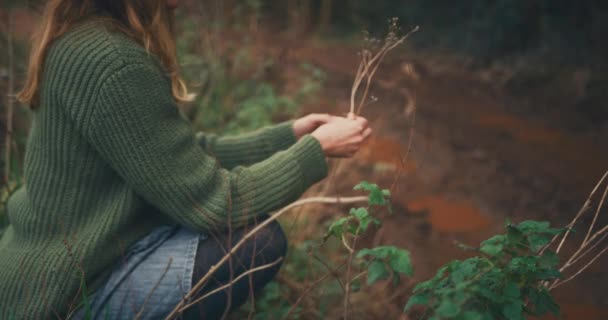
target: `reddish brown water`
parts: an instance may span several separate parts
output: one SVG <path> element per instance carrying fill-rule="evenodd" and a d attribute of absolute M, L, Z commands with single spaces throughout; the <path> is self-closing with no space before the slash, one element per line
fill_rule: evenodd
<path fill-rule="evenodd" d="M 414 200 L 408 203 L 408 210 L 413 213 L 427 213 L 429 222 L 436 231 L 443 232 L 473 232 L 488 227 L 491 222 L 490 218 L 484 214 L 470 202 L 461 200 L 449 200 L 441 197 L 433 196 L 423 198 Z"/>

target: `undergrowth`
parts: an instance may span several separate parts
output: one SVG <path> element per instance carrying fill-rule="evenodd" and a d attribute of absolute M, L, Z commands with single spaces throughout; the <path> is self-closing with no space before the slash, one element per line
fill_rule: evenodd
<path fill-rule="evenodd" d="M 517 224 L 507 222 L 505 233 L 491 237 L 475 247 L 460 244 L 461 249 L 478 254 L 466 260 L 454 260 L 439 269 L 433 278 L 416 285 L 403 310 L 414 319 L 514 320 L 551 314 L 559 316 L 560 310 L 545 284 L 560 278 L 558 254 L 547 248 L 550 240 L 568 230 L 551 228 L 549 222 L 537 221 L 524 221 Z M 303 242 L 290 248 L 291 252 L 282 271 L 280 279 L 271 283 L 261 295 L 255 298 L 255 304 L 244 307 L 235 318 L 244 317 L 246 313 L 255 310 L 255 319 L 298 319 L 329 318 L 334 315 L 330 309 L 336 309 L 336 304 L 353 292 L 370 291 L 372 286 L 399 286 L 403 276 L 411 277 L 414 273 L 409 252 L 403 248 L 381 245 L 369 248 L 358 248 L 353 245 L 359 237 L 381 226 L 382 222 L 377 212 L 380 207 L 390 207 L 389 202 L 390 193 L 374 184 L 363 182 L 354 188 L 367 192 L 369 197 L 367 207 L 352 208 L 347 215 L 333 221 L 322 238 Z M 315 310 L 310 310 L 300 304 L 308 298 L 315 306 Z M 309 287 L 297 285 L 306 282 L 310 283 Z"/>

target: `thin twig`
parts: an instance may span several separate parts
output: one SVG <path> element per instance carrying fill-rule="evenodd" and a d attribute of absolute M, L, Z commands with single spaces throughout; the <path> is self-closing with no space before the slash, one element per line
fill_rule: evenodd
<path fill-rule="evenodd" d="M 273 262 L 251 269 L 241 274 L 232 280 L 228 283 L 213 290 L 207 293 L 201 297 L 196 299 L 190 303 L 186 305 L 181 308 L 180 313 L 191 307 L 203 301 L 203 300 L 216 293 L 232 286 L 241 279 L 253 273 L 270 268 L 280 263 L 284 259 L 281 257 Z"/>
<path fill-rule="evenodd" d="M 573 265 L 577 263 L 577 262 L 588 254 L 592 251 L 608 237 L 608 233 L 605 233 L 602 237 L 602 238 L 595 242 L 593 245 L 571 262 L 571 265 Z"/>
<path fill-rule="evenodd" d="M 344 309 L 344 315 L 342 319 L 347 320 L 348 316 L 349 309 L 350 303 L 350 292 L 351 282 L 350 277 L 352 270 L 352 263 L 354 256 L 354 250 L 351 249 L 348 259 L 345 286 Z M 355 234 L 352 243 L 352 248 L 355 248 L 358 238 L 358 234 Z"/>
<path fill-rule="evenodd" d="M 386 39 L 384 44 L 379 51 L 374 54 L 370 51 L 366 49 L 361 52 L 361 61 L 358 67 L 351 91 L 350 104 L 350 113 L 354 114 L 358 114 L 364 104 L 368 94 L 371 83 L 375 74 L 386 55 L 392 50 L 403 43 L 410 35 L 418 31 L 419 27 L 417 26 L 401 38 L 395 39 Z M 360 87 L 364 79 L 366 80 L 366 85 L 363 93 L 358 103 L 356 102 L 357 98 L 356 97 Z"/>
<path fill-rule="evenodd" d="M 345 288 L 344 285 L 338 275 L 337 272 L 341 267 L 341 266 L 335 269 L 331 269 L 329 265 L 327 263 L 317 256 L 313 254 L 313 258 L 323 265 L 332 275 L 334 278 L 338 283 L 344 292 L 345 292 Z"/>
<path fill-rule="evenodd" d="M 355 253 L 354 252 L 354 249 L 350 247 L 346 241 L 345 237 L 343 236 L 342 235 L 341 240 L 342 242 L 345 247 L 349 252 L 351 254 Z"/>
<path fill-rule="evenodd" d="M 548 290 L 554 289 L 568 282 L 578 276 L 592 264 L 602 255 L 608 250 L 608 246 L 601 251 L 584 266 L 576 272 L 576 273 L 565 280 L 557 282 L 554 282 L 552 286 Z"/>
<path fill-rule="evenodd" d="M 192 298 L 194 293 L 199 291 L 202 287 L 209 279 L 239 248 L 243 246 L 246 241 L 255 234 L 282 215 L 292 209 L 299 206 L 315 203 L 328 204 L 345 204 L 363 202 L 367 202 L 369 197 L 363 196 L 359 196 L 357 197 L 313 197 L 300 200 L 293 203 L 276 212 L 263 222 L 258 225 L 245 235 L 242 238 L 219 262 L 212 266 L 209 270 L 198 282 L 184 298 L 183 301 L 180 301 L 166 318 L 168 320 L 173 319 L 183 312 L 184 301 L 188 301 Z"/>
<path fill-rule="evenodd" d="M 5 156 L 4 179 L 10 194 L 10 189 L 11 161 L 11 156 L 13 129 L 14 105 L 14 64 L 13 41 L 13 18 L 12 10 L 8 10 L 8 15 L 7 49 L 8 57 L 8 92 L 7 99 L 6 122 L 5 149 Z"/>
<path fill-rule="evenodd" d="M 565 233 L 556 250 L 556 253 L 559 253 L 562 247 L 571 231 L 571 230 L 578 220 L 584 213 L 589 208 L 591 201 L 591 199 L 594 195 L 600 186 L 603 182 L 608 176 L 608 171 L 607 171 L 596 185 L 588 197 L 580 211 L 579 211 L 575 217 L 567 227 L 568 229 Z"/>
<path fill-rule="evenodd" d="M 583 242 L 583 244 L 586 244 L 593 230 L 598 217 L 605 200 L 608 193 L 608 184 L 605 189 L 599 204 L 596 210 L 594 217 Z"/>
<path fill-rule="evenodd" d="M 583 240 L 576 250 L 561 267 L 558 271 L 563 272 L 591 253 L 597 247 L 601 244 L 608 234 L 608 225 L 593 233 L 594 228 L 604 204 L 608 193 L 608 185 L 607 185 L 598 204 L 592 221 Z M 608 176 L 607 171 L 598 182 L 573 220 L 568 224 L 567 229 L 557 248 L 557 254 L 563 246 L 571 230 L 584 213 L 589 209 L 593 197 Z M 607 251 L 608 247 L 605 247 L 581 268 L 565 280 L 557 279 L 553 281 L 550 285 L 546 282 L 544 284 L 550 290 L 556 288 L 580 275 L 585 270 L 603 254 Z M 550 243 L 542 249 L 540 255 L 552 244 Z M 555 241 L 557 237 L 554 237 L 551 242 Z M 594 240 L 601 236 L 601 238 L 597 241 Z"/>
<path fill-rule="evenodd" d="M 607 231 L 608 231 L 608 226 L 606 226 L 602 229 L 596 232 L 595 234 L 591 235 L 592 229 L 595 223 L 597 217 L 603 205 L 606 195 L 608 191 L 608 185 L 605 191 L 596 211 L 596 214 L 594 215 L 594 219 L 585 238 L 577 250 L 575 251 L 564 265 L 560 271 L 564 270 L 572 264 L 572 261 L 576 259 L 584 249 L 600 235 Z"/>
<path fill-rule="evenodd" d="M 144 302 L 140 310 L 136 315 L 134 319 L 136 320 L 140 318 L 143 314 L 145 307 L 149 301 L 152 295 L 156 290 L 168 272 L 172 264 L 173 259 L 174 258 L 170 257 L 167 265 L 165 268 L 164 272 L 163 272 L 153 288 L 148 294 L 144 301 Z"/>
<path fill-rule="evenodd" d="M 308 286 L 300 295 L 296 301 L 291 307 L 289 311 L 287 313 L 282 319 L 288 319 L 289 316 L 294 312 L 297 307 L 302 301 L 309 293 L 312 289 L 322 282 L 328 277 L 331 275 L 334 275 L 336 271 L 340 269 L 345 264 L 343 264 L 339 266 L 334 270 L 328 270 L 328 272 Z"/>

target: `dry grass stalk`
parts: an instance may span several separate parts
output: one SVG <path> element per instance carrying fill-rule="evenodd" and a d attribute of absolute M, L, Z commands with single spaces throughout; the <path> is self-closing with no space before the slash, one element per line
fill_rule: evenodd
<path fill-rule="evenodd" d="M 606 172 L 593 189 L 582 207 L 571 222 L 566 226 L 567 230 L 561 238 L 556 249 L 556 253 L 560 252 L 574 227 L 584 214 L 591 210 L 592 199 L 605 183 L 603 192 L 596 209 L 591 223 L 588 228 L 584 238 L 576 250 L 560 268 L 560 272 L 564 272 L 584 259 L 588 261 L 564 280 L 559 279 L 549 284 L 545 284 L 550 291 L 570 281 L 578 276 L 603 255 L 608 249 L 608 245 L 602 242 L 608 237 L 608 225 L 595 228 L 603 208 L 608 192 L 608 172 Z M 541 254 L 556 241 L 560 237 L 555 237 L 541 252 Z M 593 256 L 592 252 L 597 252 Z M 599 251 L 595 250 L 599 247 Z"/>

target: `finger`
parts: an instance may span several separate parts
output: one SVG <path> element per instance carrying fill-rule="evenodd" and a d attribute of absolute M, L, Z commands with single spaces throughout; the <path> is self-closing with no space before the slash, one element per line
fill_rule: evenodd
<path fill-rule="evenodd" d="M 331 116 L 328 114 L 311 114 L 310 116 L 312 121 L 317 124 L 323 124 L 327 123 L 331 120 Z"/>
<path fill-rule="evenodd" d="M 363 131 L 362 135 L 364 140 L 369 138 L 371 135 L 373 131 L 370 127 L 368 127 Z"/>
<path fill-rule="evenodd" d="M 368 120 L 365 118 L 360 116 L 355 119 L 355 121 L 356 121 L 365 128 L 368 126 Z"/>

